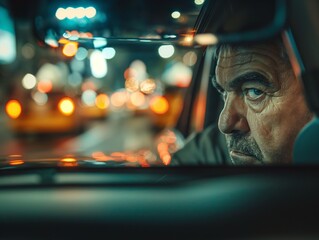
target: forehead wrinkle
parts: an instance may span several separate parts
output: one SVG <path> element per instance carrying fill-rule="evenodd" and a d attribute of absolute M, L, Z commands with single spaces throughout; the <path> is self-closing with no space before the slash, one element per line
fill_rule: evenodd
<path fill-rule="evenodd" d="M 249 63 L 251 62 L 253 58 L 252 54 L 245 54 L 238 52 L 234 54 L 228 54 L 232 52 L 230 51 L 225 51 L 227 52 L 220 53 L 218 57 L 217 66 L 215 67 L 226 68 L 238 66 Z"/>
<path fill-rule="evenodd" d="M 250 51 L 248 52 L 239 52 L 235 54 L 227 55 L 227 52 L 224 53 L 219 55 L 217 63 L 217 66 L 224 69 L 225 68 L 229 68 L 243 65 L 248 64 L 255 61 L 260 62 L 261 59 L 264 59 L 264 61 L 268 62 L 267 65 L 272 65 L 275 67 L 277 67 L 283 63 L 282 59 L 278 56 L 276 55 L 272 56 L 267 53 L 254 51 Z"/>
<path fill-rule="evenodd" d="M 253 50 L 237 52 L 230 55 L 231 51 L 226 50 L 220 54 L 215 70 L 216 77 L 217 77 L 216 81 L 222 86 L 223 85 L 237 76 L 249 71 L 259 72 L 267 78 L 272 81 L 277 81 L 280 73 L 284 70 L 283 66 L 287 66 L 283 62 L 279 62 L 280 57 L 272 54 L 268 54 L 263 51 L 262 53 Z"/>

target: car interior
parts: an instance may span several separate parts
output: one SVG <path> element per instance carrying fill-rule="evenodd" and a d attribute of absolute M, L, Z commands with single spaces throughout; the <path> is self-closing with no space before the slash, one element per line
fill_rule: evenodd
<path fill-rule="evenodd" d="M 113 13 L 109 16 L 117 25 L 111 26 L 107 42 L 119 46 L 134 48 L 134 43 L 151 44 L 173 43 L 181 47 L 192 47 L 198 51 L 198 63 L 195 67 L 191 83 L 185 91 L 185 102 L 175 126 L 168 126 L 182 140 L 217 122 L 222 101 L 211 81 L 214 70 L 213 52 L 217 43 L 252 43 L 282 35 L 295 73 L 303 84 L 307 103 L 316 116 L 299 134 L 295 143 L 293 165 L 281 166 L 164 166 L 159 164 L 151 167 L 139 166 L 129 167 L 118 162 L 110 161 L 101 166 L 92 164 L 91 159 L 80 159 L 75 167 L 69 167 L 75 162 L 66 162 L 55 166 L 51 164 L 49 155 L 40 165 L 34 162 L 18 167 L 8 164 L 10 158 L 0 159 L 0 239 L 120 239 L 308 239 L 319 239 L 318 219 L 319 183 L 317 146 L 319 142 L 319 85 L 316 78 L 319 67 L 318 29 L 319 17 L 319 2 L 315 0 L 300 1 L 296 0 L 205 0 L 197 16 L 190 14 L 191 20 L 177 29 L 166 28 L 161 32 L 153 32 L 159 24 L 166 21 L 164 14 L 175 1 L 150 1 L 124 0 L 121 5 L 116 1 L 96 1 Z M 0 0 L 0 6 L 4 6 L 14 18 L 34 20 L 33 33 L 42 48 L 48 48 L 59 44 L 65 30 L 46 19 L 46 11 L 51 11 L 47 1 L 30 1 L 29 11 L 23 11 L 28 4 L 15 0 L 8 4 Z M 99 38 L 80 38 L 75 39 L 84 46 L 104 42 Z M 190 46 L 185 46 L 185 34 L 191 31 L 195 38 Z M 104 30 L 100 24 L 95 29 L 97 34 Z M 149 12 L 148 19 L 141 16 L 139 12 Z M 170 35 L 178 30 L 182 33 L 176 38 Z M 145 35 L 145 28 L 151 31 Z M 189 7 L 185 2 L 185 10 Z M 144 24 L 139 25 L 137 20 Z"/>

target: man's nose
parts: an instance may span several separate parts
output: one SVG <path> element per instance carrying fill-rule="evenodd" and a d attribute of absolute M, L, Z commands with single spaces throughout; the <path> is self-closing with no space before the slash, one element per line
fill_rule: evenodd
<path fill-rule="evenodd" d="M 224 107 L 221 113 L 220 113 L 218 125 L 221 132 L 225 134 L 230 134 L 236 132 L 246 133 L 250 130 L 249 125 L 247 121 L 246 114 L 247 112 L 245 104 L 243 99 L 239 98 L 241 97 L 230 93 L 227 97 L 225 101 Z"/>

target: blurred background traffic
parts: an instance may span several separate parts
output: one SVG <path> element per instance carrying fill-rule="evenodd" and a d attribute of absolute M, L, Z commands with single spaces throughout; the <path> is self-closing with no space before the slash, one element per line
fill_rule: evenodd
<path fill-rule="evenodd" d="M 182 109 L 185 93 L 189 87 L 202 50 L 191 46 L 193 25 L 204 1 L 194 0 L 167 5 L 163 4 L 162 9 L 154 9 L 154 13 L 143 11 L 142 0 L 136 5 L 129 5 L 129 0 L 120 4 L 110 0 L 107 5 L 102 2 L 68 1 L 51 4 L 46 1 L 7 1 L 1 0 L 0 5 L 0 119 L 0 155 L 17 159 L 35 156 L 41 157 L 82 155 L 101 160 L 120 159 L 145 166 L 154 165 L 168 165 L 171 159 L 171 154 L 183 145 L 183 139 L 173 129 L 177 122 Z M 122 19 L 113 19 L 111 12 L 121 12 Z"/>

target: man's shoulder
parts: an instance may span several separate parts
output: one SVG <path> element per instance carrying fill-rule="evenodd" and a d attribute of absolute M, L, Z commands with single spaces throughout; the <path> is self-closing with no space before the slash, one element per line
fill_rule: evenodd
<path fill-rule="evenodd" d="M 171 165 L 207 165 L 228 164 L 228 156 L 226 143 L 224 135 L 220 132 L 216 125 L 211 125 L 205 129 L 201 132 L 191 135 L 187 140 L 184 147 L 175 153 L 173 156 Z"/>

